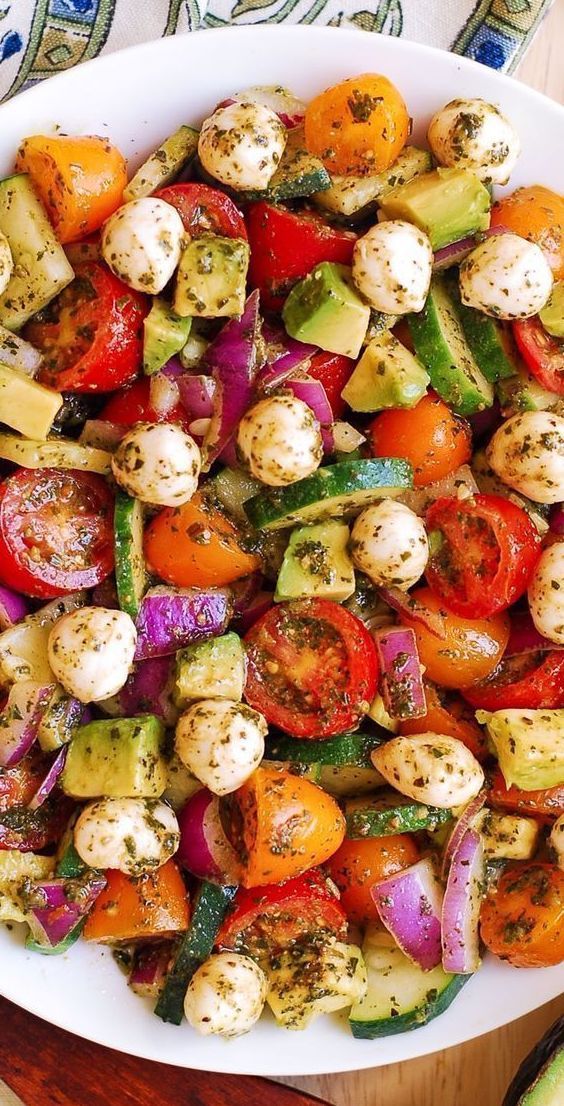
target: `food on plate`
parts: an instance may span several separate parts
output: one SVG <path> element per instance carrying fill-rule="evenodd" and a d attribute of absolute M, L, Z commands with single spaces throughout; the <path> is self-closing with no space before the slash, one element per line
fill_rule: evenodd
<path fill-rule="evenodd" d="M 65 954 L 79 938 L 108 946 L 129 966 L 129 984 L 165 1022 L 228 1038 L 250 1031 L 267 1006 L 279 1027 L 301 1031 L 322 1015 L 346 1010 L 352 1035 L 368 1040 L 414 1029 L 446 1011 L 487 950 L 518 968 L 554 966 L 564 960 L 564 294 L 564 211 L 561 198 L 539 184 L 496 198 L 520 155 L 517 131 L 493 103 L 458 99 L 437 110 L 428 129 L 429 150 L 409 145 L 410 117 L 400 92 L 384 75 L 365 73 L 322 91 L 308 105 L 278 86 L 243 89 L 167 137 L 128 181 L 124 156 L 103 138 L 56 135 L 24 138 L 0 196 L 0 920 L 18 925 L 34 955 Z"/>

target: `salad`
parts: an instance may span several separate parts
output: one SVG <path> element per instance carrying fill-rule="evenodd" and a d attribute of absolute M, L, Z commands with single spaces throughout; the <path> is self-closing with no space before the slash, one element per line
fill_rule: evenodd
<path fill-rule="evenodd" d="M 416 1028 L 446 1010 L 488 951 L 519 968 L 557 965 L 564 952 L 564 199 L 537 183 L 497 198 L 519 155 L 519 135 L 497 107 L 482 100 L 452 100 L 430 120 L 426 149 L 410 143 L 411 120 L 401 94 L 383 75 L 363 74 L 321 92 L 307 106 L 281 87 L 247 89 L 220 103 L 199 128 L 180 126 L 129 179 L 123 155 L 105 138 L 54 133 L 25 137 L 0 193 L 0 921 L 25 925 L 25 946 L 40 956 L 66 953 L 78 939 L 110 946 L 136 992 L 167 1022 L 231 1038 L 252 1029 L 267 1004 L 280 1027 L 300 1030 L 328 1011 L 345 1011 L 354 1037 L 369 1039 Z"/>

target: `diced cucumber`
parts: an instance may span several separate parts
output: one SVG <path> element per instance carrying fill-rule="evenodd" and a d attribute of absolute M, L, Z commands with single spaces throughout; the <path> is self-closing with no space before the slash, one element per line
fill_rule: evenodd
<path fill-rule="evenodd" d="M 265 757 L 270 760 L 306 765 L 318 763 L 322 765 L 371 767 L 371 752 L 382 744 L 383 735 L 355 732 L 339 734 L 322 740 L 311 739 L 306 740 L 293 738 L 282 734 L 270 736 L 266 739 Z"/>
<path fill-rule="evenodd" d="M 491 199 L 487 190 L 476 175 L 468 169 L 439 167 L 427 173 L 419 175 L 408 182 L 393 189 L 381 200 L 381 208 L 384 216 L 389 219 L 404 219 L 415 225 L 428 234 L 433 250 L 438 250 L 451 243 L 489 227 Z"/>
<path fill-rule="evenodd" d="M 74 272 L 38 198 L 27 175 L 19 174 L 0 180 L 0 230 L 8 240 L 14 263 L 14 271 L 6 290 L 0 297 L 0 323 L 12 330 L 18 330 L 35 314 L 43 308 L 65 287 L 74 279 Z"/>
<path fill-rule="evenodd" d="M 375 211 L 379 202 L 393 189 L 408 182 L 418 175 L 432 169 L 432 159 L 428 151 L 412 146 L 406 146 L 390 168 L 379 174 L 363 176 L 348 176 L 332 175 L 329 189 L 316 193 L 313 197 L 315 204 L 324 211 L 346 222 L 360 222 Z"/>
<path fill-rule="evenodd" d="M 373 1039 L 411 1030 L 425 1024 L 445 1011 L 467 981 L 470 976 L 447 974 L 440 965 L 430 971 L 425 972 L 405 956 L 389 933 L 374 925 L 366 931 L 362 949 L 367 971 L 367 990 L 365 996 L 350 1011 L 350 1026 L 354 1037 L 360 1039 Z"/>
<path fill-rule="evenodd" d="M 243 193 L 235 194 L 236 198 L 242 202 L 265 200 L 271 203 L 278 203 L 309 196 L 315 193 L 320 193 L 331 186 L 331 178 L 322 161 L 308 152 L 305 143 L 303 127 L 295 127 L 288 131 L 285 149 L 277 169 L 270 181 L 267 188 L 263 190 L 247 190 Z"/>
<path fill-rule="evenodd" d="M 465 337 L 455 303 L 449 292 L 447 281 L 442 277 L 434 276 L 423 312 L 408 316 L 409 327 L 417 355 L 429 373 L 432 386 L 439 394 L 458 414 L 469 415 L 492 405 L 494 396 L 492 386 L 486 379 L 474 358 Z"/>
<path fill-rule="evenodd" d="M 60 393 L 37 382 L 13 368 L 0 363 L 0 421 L 28 438 L 45 439 L 49 433 L 55 418 L 63 403 L 63 398 Z"/>
<path fill-rule="evenodd" d="M 19 438 L 12 434 L 0 432 L 0 458 L 10 461 L 25 468 L 44 468 L 77 469 L 107 475 L 111 472 L 111 454 L 103 450 L 81 444 L 75 441 L 56 437 L 47 441 L 43 441 Z"/>
<path fill-rule="evenodd" d="M 155 1012 L 163 1021 L 178 1025 L 182 1022 L 184 998 L 191 978 L 200 966 L 211 954 L 218 932 L 238 888 L 221 886 L 203 881 L 200 886 L 195 899 L 190 927 L 182 939 L 155 1008 Z"/>
<path fill-rule="evenodd" d="M 245 502 L 255 496 L 262 486 L 260 482 L 247 475 L 242 469 L 223 468 L 209 482 L 206 486 L 206 491 L 218 499 L 221 505 L 235 521 L 244 524 L 248 522 L 244 507 Z"/>
<path fill-rule="evenodd" d="M 173 305 L 175 313 L 181 317 L 190 316 L 217 318 L 241 315 L 244 309 L 246 290 L 246 279 L 250 255 L 248 243 L 242 240 L 207 234 L 190 240 L 183 251 L 177 272 L 177 278 Z"/>
<path fill-rule="evenodd" d="M 463 304 L 459 296 L 455 294 L 454 298 L 467 343 L 476 362 L 486 379 L 491 383 L 513 376 L 519 368 L 520 359 L 508 325 Z M 450 283 L 449 290 L 452 294 L 454 284 Z"/>
<path fill-rule="evenodd" d="M 346 403 L 356 412 L 373 412 L 389 408 L 410 408 L 416 405 L 426 392 L 430 381 L 429 375 L 413 354 L 389 332 L 385 331 L 373 339 L 366 348 L 341 394 Z"/>
<path fill-rule="evenodd" d="M 122 797 L 159 798 L 162 794 L 167 783 L 166 762 L 163 755 L 164 739 L 164 726 L 156 716 L 148 714 L 135 717 L 97 720 L 80 727 L 71 742 L 61 780 L 62 791 L 75 798 Z"/>
<path fill-rule="evenodd" d="M 42 363 L 42 355 L 34 346 L 6 328 L 0 326 L 0 363 L 28 376 L 34 378 Z"/>
<path fill-rule="evenodd" d="M 147 577 L 143 549 L 143 532 L 144 522 L 143 507 L 140 501 L 129 496 L 123 490 L 116 493 L 114 514 L 115 570 L 117 593 L 120 607 L 134 619 L 138 613 L 140 603 L 147 586 Z"/>
<path fill-rule="evenodd" d="M 75 847 L 71 834 L 71 838 L 60 853 L 56 864 L 55 873 L 58 878 L 75 879 L 79 877 L 86 871 L 87 867 L 82 860 Z"/>
<path fill-rule="evenodd" d="M 172 181 L 188 164 L 197 153 L 199 132 L 188 126 L 182 125 L 158 147 L 140 167 L 124 189 L 124 202 L 148 196 Z"/>
<path fill-rule="evenodd" d="M 177 702 L 181 705 L 200 699 L 221 699 L 238 701 L 242 699 L 245 677 L 245 654 L 241 640 L 236 633 L 230 632 L 219 637 L 191 645 L 178 652 L 176 662 L 176 676 L 175 685 Z"/>
<path fill-rule="evenodd" d="M 313 475 L 283 488 L 271 488 L 261 492 L 244 503 L 245 514 L 252 525 L 259 529 L 273 530 L 299 523 L 352 514 L 361 510 L 366 505 L 379 499 L 397 496 L 405 489 L 412 487 L 413 478 L 411 465 L 402 459 L 388 458 L 375 458 L 367 460 L 340 462 L 334 465 L 321 467 Z"/>
<path fill-rule="evenodd" d="M 381 695 L 377 693 L 367 713 L 368 717 L 388 732 L 396 734 L 399 730 L 399 720 L 391 717 L 386 709 Z"/>
<path fill-rule="evenodd" d="M 290 948 L 279 955 L 266 968 L 269 987 L 267 995 L 267 1002 L 278 1024 L 287 1029 L 303 1030 L 319 1015 L 339 1010 L 361 1002 L 367 988 L 367 978 L 363 957 L 359 947 L 335 941 L 322 946 Z"/>
<path fill-rule="evenodd" d="M 192 322 L 191 316 L 181 317 L 175 313 L 167 302 L 161 297 L 154 297 L 149 314 L 144 318 L 143 359 L 143 368 L 146 375 L 151 375 L 157 372 L 176 354 L 183 349 L 189 336 Z"/>
<path fill-rule="evenodd" d="M 357 839 L 394 835 L 403 833 L 435 828 L 451 819 L 453 814 L 450 810 L 428 806 L 407 798 L 396 792 L 388 791 L 370 799 L 353 799 L 346 803 L 345 810 L 348 838 Z"/>
<path fill-rule="evenodd" d="M 540 320 L 545 330 L 551 335 L 558 338 L 564 338 L 564 281 L 560 280 L 554 284 L 551 295 L 547 303 L 539 313 Z"/>
<path fill-rule="evenodd" d="M 544 388 L 527 369 L 523 362 L 515 362 L 516 375 L 497 381 L 496 392 L 503 415 L 507 418 L 526 411 L 560 410 L 562 399 L 559 395 Z"/>
<path fill-rule="evenodd" d="M 342 602 L 351 596 L 355 589 L 354 567 L 348 552 L 350 533 L 346 523 L 336 520 L 327 520 L 315 525 L 300 527 L 292 532 L 278 577 L 274 599 L 280 601 L 316 596 Z"/>

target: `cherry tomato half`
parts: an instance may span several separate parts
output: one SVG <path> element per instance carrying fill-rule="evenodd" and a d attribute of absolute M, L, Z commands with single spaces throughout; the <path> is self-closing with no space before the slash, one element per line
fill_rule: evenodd
<path fill-rule="evenodd" d="M 402 736 L 430 732 L 447 735 L 461 741 L 481 763 L 489 756 L 485 735 L 475 720 L 473 712 L 464 700 L 455 694 L 436 687 L 428 681 L 424 681 L 424 691 L 427 710 L 424 716 L 400 722 L 399 732 Z"/>
<path fill-rule="evenodd" d="M 541 550 L 541 540 L 537 529 L 526 512 L 508 499 L 496 495 L 478 494 L 470 499 L 460 501 L 456 497 L 437 499 L 426 512 L 426 524 L 432 550 L 425 573 L 429 585 L 449 609 L 458 615 L 475 618 L 486 617 L 509 608 L 526 590 Z"/>
<path fill-rule="evenodd" d="M 370 889 L 377 882 L 417 862 L 419 858 L 419 851 L 413 838 L 407 835 L 351 840 L 345 839 L 340 847 L 324 866 L 341 892 L 341 904 L 351 922 L 363 925 L 380 920 Z"/>
<path fill-rule="evenodd" d="M 113 523 L 113 497 L 104 480 L 95 474 L 70 470 L 45 469 L 39 470 L 18 469 L 0 485 L 0 580 L 7 586 L 31 596 L 43 599 L 54 598 L 81 588 L 93 587 L 107 577 L 112 570 L 114 561 Z"/>
<path fill-rule="evenodd" d="M 481 907 L 481 936 L 488 949 L 501 958 L 518 967 L 545 967 L 560 964 L 564 959 L 564 872 L 547 863 L 514 864 L 504 872 L 496 888 L 492 889 Z"/>
<path fill-rule="evenodd" d="M 540 818 L 544 821 L 551 822 L 564 815 L 564 783 L 552 788 L 532 791 L 525 791 L 514 785 L 508 788 L 500 769 L 496 769 L 492 778 L 490 791 L 488 797 L 488 803 L 495 808 L 508 811 L 512 813 L 534 816 Z"/>
<path fill-rule="evenodd" d="M 0 768 L 0 850 L 39 851 L 48 847 L 60 838 L 73 808 L 73 802 L 59 793 L 52 796 L 35 811 L 29 810 L 28 804 L 45 778 L 49 759 L 34 750 L 12 769 Z"/>
<path fill-rule="evenodd" d="M 243 216 L 233 201 L 221 191 L 203 183 L 189 182 L 165 186 L 153 194 L 170 204 L 178 211 L 185 229 L 192 238 L 207 234 L 247 240 L 247 233 Z"/>
<path fill-rule="evenodd" d="M 564 280 L 564 198 L 547 187 L 538 185 L 519 188 L 510 195 L 503 197 L 494 204 L 491 213 L 491 226 L 503 226 L 517 234 L 534 242 L 542 248 L 553 271 L 556 280 Z"/>
<path fill-rule="evenodd" d="M 564 707 L 564 652 L 550 650 L 546 652 L 538 652 L 503 658 L 486 680 L 464 690 L 464 697 L 474 708 L 493 711 L 507 709 L 558 709 Z"/>
<path fill-rule="evenodd" d="M 378 457 L 391 456 L 403 458 L 411 462 L 414 470 L 414 487 L 422 487 L 446 477 L 470 459 L 472 452 L 472 434 L 469 424 L 463 419 L 453 414 L 445 403 L 435 393 L 430 392 L 411 409 L 398 409 L 381 412 L 370 424 L 368 434 L 372 455 Z"/>
<path fill-rule="evenodd" d="M 246 636 L 247 668 L 245 696 L 250 705 L 263 713 L 268 722 L 297 737 L 305 738 L 324 737 L 355 728 L 376 694 L 378 673 L 376 649 L 372 636 L 356 616 L 335 602 L 323 598 L 276 604 L 257 621 Z"/>
<path fill-rule="evenodd" d="M 24 336 L 43 354 L 44 362 L 39 375 L 40 381 L 62 391 L 89 392 L 107 392 L 131 383 L 139 370 L 142 360 L 143 320 L 148 310 L 147 300 L 122 282 L 102 263 L 91 261 L 77 264 L 74 281 L 25 327 Z"/>
<path fill-rule="evenodd" d="M 145 555 L 149 568 L 163 580 L 179 587 L 222 587 L 251 574 L 258 570 L 261 562 L 257 555 L 245 549 L 242 536 L 234 524 L 200 493 L 196 493 L 191 500 L 175 508 L 165 507 L 154 516 L 145 531 Z"/>
<path fill-rule="evenodd" d="M 321 350 L 310 358 L 309 366 L 307 372 L 309 376 L 321 382 L 324 388 L 335 419 L 341 418 L 347 406 L 341 396 L 342 391 L 349 379 L 355 366 L 354 360 L 342 355 L 334 354 Z"/>
<path fill-rule="evenodd" d="M 513 322 L 513 332 L 517 345 L 528 368 L 531 373 L 545 389 L 559 395 L 564 395 L 564 344 L 547 333 L 538 317 Z"/>
<path fill-rule="evenodd" d="M 141 376 L 130 385 L 110 397 L 100 412 L 98 418 L 122 426 L 132 426 L 139 422 L 163 422 L 178 423 L 187 431 L 191 420 L 182 404 L 178 403 L 174 408 L 165 415 L 157 411 L 151 406 L 150 397 L 150 379 L 145 376 Z"/>
<path fill-rule="evenodd" d="M 407 108 L 397 88 L 384 75 L 367 73 L 343 81 L 317 95 L 307 106 L 305 117 L 305 137 L 309 152 L 322 159 L 330 171 L 340 174 L 354 174 L 377 173 L 387 169 L 396 159 L 408 138 L 410 125 Z"/>

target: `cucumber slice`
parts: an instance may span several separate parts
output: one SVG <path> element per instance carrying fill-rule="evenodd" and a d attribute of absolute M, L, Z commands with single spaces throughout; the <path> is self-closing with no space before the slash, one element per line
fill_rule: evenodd
<path fill-rule="evenodd" d="M 324 740 L 302 740 L 281 734 L 266 738 L 265 757 L 270 760 L 303 765 L 319 764 L 325 766 L 341 766 L 372 767 L 370 753 L 387 739 L 382 735 L 357 732 L 339 734 Z"/>
<path fill-rule="evenodd" d="M 114 513 L 115 568 L 116 586 L 120 607 L 134 619 L 138 613 L 140 603 L 147 586 L 147 582 L 143 549 L 143 530 L 144 520 L 142 503 L 121 491 L 116 494 Z"/>
<path fill-rule="evenodd" d="M 83 445 L 73 440 L 57 438 L 47 441 L 42 441 L 19 438 L 9 433 L 0 433 L 0 458 L 12 462 L 25 468 L 46 468 L 77 469 L 107 475 L 111 472 L 111 454 L 103 450 Z"/>
<path fill-rule="evenodd" d="M 417 175 L 429 171 L 432 167 L 431 155 L 427 151 L 407 145 L 390 168 L 381 173 L 362 177 L 333 175 L 330 183 L 330 187 L 312 196 L 316 206 L 342 221 L 351 222 L 359 222 L 374 212 L 378 203 L 394 188 L 406 183 Z"/>
<path fill-rule="evenodd" d="M 353 839 L 387 836 L 435 828 L 451 819 L 453 814 L 450 810 L 427 806 L 409 799 L 394 791 L 388 791 L 372 799 L 354 799 L 346 804 L 345 811 L 348 838 Z"/>
<path fill-rule="evenodd" d="M 0 421 L 29 438 L 45 439 L 51 430 L 56 416 L 63 405 L 63 397 L 60 393 L 37 382 L 16 369 L 0 363 Z"/>
<path fill-rule="evenodd" d="M 246 524 L 247 520 L 244 508 L 244 503 L 257 494 L 262 485 L 240 469 L 234 469 L 224 468 L 219 471 L 206 486 L 206 491 L 211 493 L 236 522 Z"/>
<path fill-rule="evenodd" d="M 265 190 L 252 190 L 234 194 L 236 199 L 242 202 L 265 200 L 272 204 L 309 196 L 314 193 L 321 193 L 331 186 L 331 177 L 322 162 L 307 151 L 303 127 L 297 127 L 288 131 L 286 146 L 279 165 Z"/>
<path fill-rule="evenodd" d="M 203 881 L 197 893 L 190 926 L 179 945 L 174 962 L 169 972 L 154 1011 L 163 1021 L 178 1025 L 182 1022 L 184 999 L 189 982 L 200 965 L 210 956 L 219 930 L 237 888 L 221 886 Z"/>
<path fill-rule="evenodd" d="M 492 386 L 479 367 L 465 338 L 455 301 L 449 292 L 447 281 L 437 276 L 432 279 L 429 295 L 422 312 L 408 316 L 408 322 L 416 353 L 428 372 L 434 389 L 460 415 L 470 415 L 492 405 L 494 396 Z"/>
<path fill-rule="evenodd" d="M 340 462 L 331 466 L 324 466 L 311 476 L 283 488 L 270 488 L 261 492 L 244 503 L 244 509 L 250 523 L 258 529 L 273 530 L 308 521 L 351 514 L 378 499 L 398 496 L 406 488 L 411 488 L 413 477 L 411 464 L 401 459 L 391 458 L 376 458 L 368 460 Z"/>
<path fill-rule="evenodd" d="M 139 168 L 124 190 L 124 202 L 148 196 L 174 179 L 194 157 L 197 151 L 199 132 L 188 126 L 183 125 L 162 143 Z"/>
<path fill-rule="evenodd" d="M 475 361 L 486 379 L 491 383 L 513 376 L 518 370 L 520 359 L 508 326 L 463 304 L 456 294 L 455 300 L 465 337 Z M 452 292 L 452 284 L 449 290 Z"/>
<path fill-rule="evenodd" d="M 65 287 L 74 279 L 74 272 L 37 196 L 26 174 L 19 174 L 0 180 L 0 230 L 8 240 L 14 264 L 13 274 L 5 291 L 0 298 L 0 323 L 12 330 L 18 330 L 35 314 L 43 308 Z"/>
<path fill-rule="evenodd" d="M 352 1007 L 349 1018 L 352 1035 L 359 1039 L 372 1039 L 408 1031 L 427 1023 L 445 1011 L 467 981 L 470 976 L 447 974 L 440 965 L 426 973 L 407 958 L 397 946 L 389 933 L 382 931 L 380 927 L 373 926 L 367 929 L 362 949 L 367 972 L 368 985 L 366 995 Z"/>

